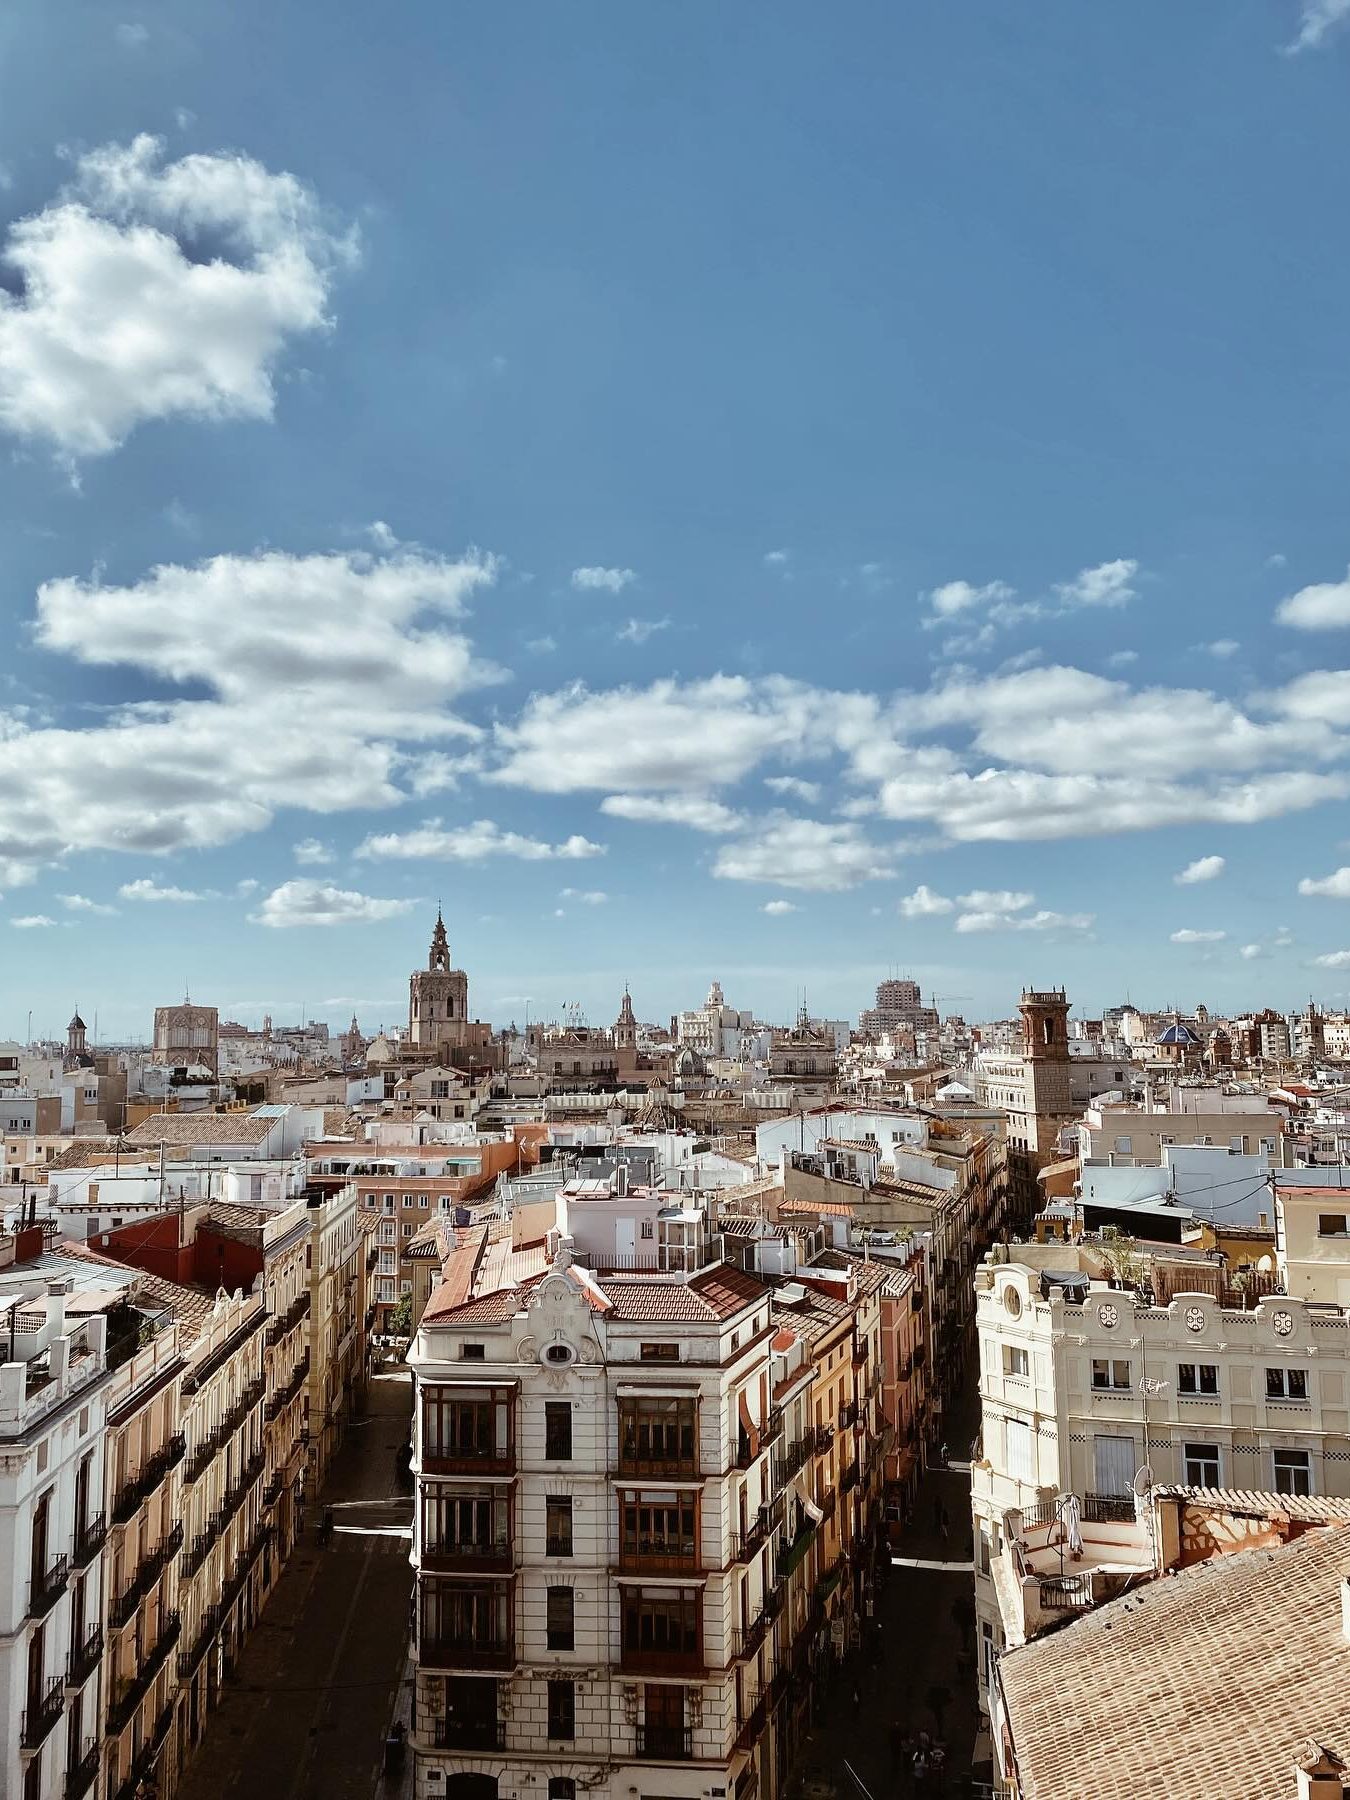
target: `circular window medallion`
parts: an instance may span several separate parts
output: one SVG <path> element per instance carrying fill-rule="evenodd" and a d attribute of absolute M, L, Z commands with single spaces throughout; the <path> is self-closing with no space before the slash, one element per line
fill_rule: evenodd
<path fill-rule="evenodd" d="M 1204 1329 L 1205 1317 L 1203 1310 L 1199 1307 L 1193 1306 L 1187 1309 L 1185 1315 L 1185 1324 L 1187 1329 L 1193 1333 L 1199 1333 Z"/>
<path fill-rule="evenodd" d="M 1273 1326 L 1276 1334 L 1283 1337 L 1291 1334 L 1293 1330 L 1293 1317 L 1289 1312 L 1282 1310 L 1274 1313 L 1273 1318 Z"/>
<path fill-rule="evenodd" d="M 543 1355 L 543 1360 L 546 1364 L 554 1366 L 567 1366 L 574 1360 L 574 1352 L 571 1346 L 565 1342 L 555 1341 L 547 1346 Z"/>
<path fill-rule="evenodd" d="M 1004 1288 L 1003 1301 L 1006 1310 L 1011 1317 L 1016 1318 L 1020 1316 L 1022 1309 L 1022 1303 L 1020 1295 L 1017 1289 L 1010 1284 Z"/>
<path fill-rule="evenodd" d="M 1100 1306 L 1098 1316 L 1102 1326 L 1109 1329 L 1117 1325 L 1119 1317 L 1117 1307 L 1113 1304 L 1108 1303 Z"/>

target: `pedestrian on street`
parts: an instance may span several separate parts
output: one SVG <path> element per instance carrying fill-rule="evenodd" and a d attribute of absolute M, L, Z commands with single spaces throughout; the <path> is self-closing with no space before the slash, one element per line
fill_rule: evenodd
<path fill-rule="evenodd" d="M 944 1440 L 941 1445 L 940 1450 L 940 1455 L 941 1461 L 944 1467 L 949 1467 L 949 1448 L 948 1443 Z"/>
<path fill-rule="evenodd" d="M 949 1516 L 945 1505 L 939 1504 L 939 1523 L 940 1535 L 944 1542 L 948 1539 L 950 1526 Z"/>

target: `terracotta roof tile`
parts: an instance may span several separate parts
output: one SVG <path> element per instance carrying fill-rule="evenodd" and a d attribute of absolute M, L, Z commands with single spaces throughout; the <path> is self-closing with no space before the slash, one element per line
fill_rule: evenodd
<path fill-rule="evenodd" d="M 246 1113 L 219 1114 L 191 1112 L 153 1114 L 126 1136 L 127 1145 L 143 1148 L 157 1148 L 161 1141 L 169 1145 L 192 1145 L 198 1143 L 257 1143 L 263 1141 L 279 1122 L 279 1115 Z"/>
<path fill-rule="evenodd" d="M 1350 1691 L 1339 1589 L 1350 1570 L 1350 1525 L 1312 1529 L 1286 1546 L 1223 1555 L 1153 1583 L 1001 1658 L 1000 1665 L 1024 1800 L 1175 1800 L 1176 1795 L 1223 1795 L 1225 1800 L 1286 1800 L 1295 1790 L 1294 1761 L 1308 1738 L 1350 1759 Z"/>

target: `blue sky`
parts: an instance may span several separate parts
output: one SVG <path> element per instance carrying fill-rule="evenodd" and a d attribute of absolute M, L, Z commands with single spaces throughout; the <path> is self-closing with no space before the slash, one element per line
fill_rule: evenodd
<path fill-rule="evenodd" d="M 804 986 L 814 1010 L 853 1016 L 888 969 L 906 969 L 971 1017 L 1008 1011 L 1022 982 L 1065 981 L 1077 1003 L 1284 1004 L 1350 990 L 1347 372 L 1350 0 L 844 7 L 443 6 L 79 5 L 15 2 L 0 19 L 0 606 L 0 1033 L 60 1026 L 76 1003 L 106 1034 L 133 1034 L 184 987 L 237 1015 L 398 1018 L 439 897 L 482 1016 L 614 1011 L 625 979 L 646 1018 L 698 1001 L 714 975 L 737 1003 L 785 1018 Z"/>

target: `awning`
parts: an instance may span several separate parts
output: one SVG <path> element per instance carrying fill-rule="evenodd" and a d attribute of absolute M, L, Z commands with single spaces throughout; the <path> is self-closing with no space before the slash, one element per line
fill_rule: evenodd
<path fill-rule="evenodd" d="M 793 1490 L 809 1517 L 816 1523 L 820 1522 L 824 1515 L 822 1510 L 815 1502 L 800 1472 L 793 1477 Z"/>
<path fill-rule="evenodd" d="M 748 1390 L 743 1387 L 738 1394 L 738 1415 L 740 1423 L 749 1440 L 752 1457 L 759 1454 L 759 1433 L 750 1413 L 748 1401 Z"/>

